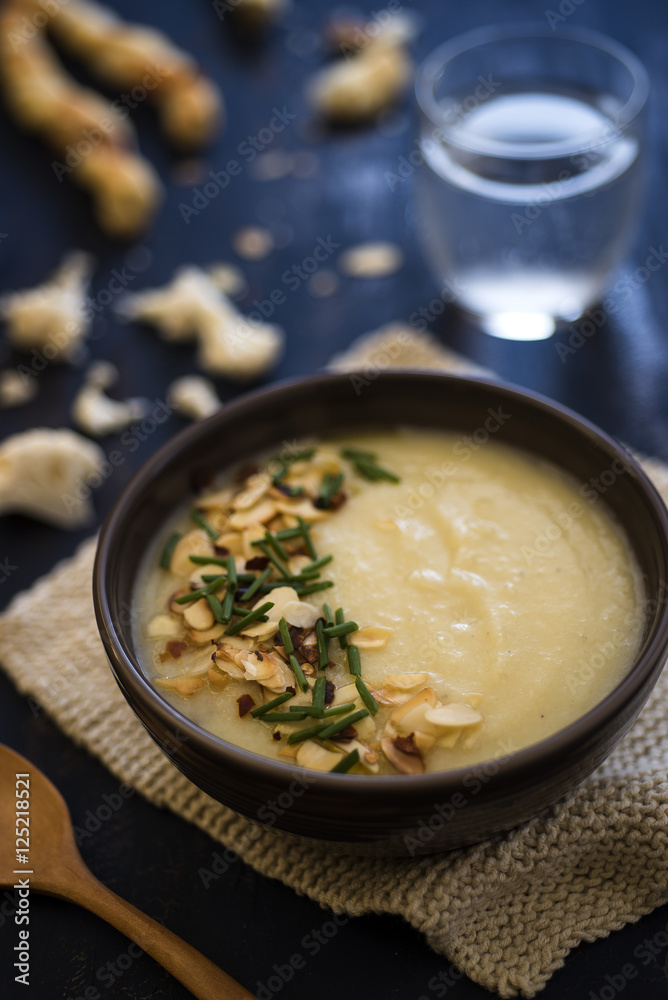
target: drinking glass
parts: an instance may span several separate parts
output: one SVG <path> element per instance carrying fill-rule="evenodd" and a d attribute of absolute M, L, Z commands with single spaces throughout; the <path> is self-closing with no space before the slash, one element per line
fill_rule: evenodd
<path fill-rule="evenodd" d="M 600 297 L 613 270 L 628 249 L 642 201 L 642 119 L 648 91 L 647 74 L 638 59 L 621 44 L 590 30 L 511 25 L 477 29 L 439 46 L 419 68 L 416 87 L 420 116 L 418 150 L 414 150 L 416 223 L 426 256 L 442 286 L 441 297 L 472 313 L 486 332 L 502 338 L 521 340 L 545 339 L 554 332 L 556 320 L 572 321 Z"/>

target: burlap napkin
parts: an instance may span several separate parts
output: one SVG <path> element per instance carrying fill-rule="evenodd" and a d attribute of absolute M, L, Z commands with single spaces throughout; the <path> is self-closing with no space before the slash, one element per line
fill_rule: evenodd
<path fill-rule="evenodd" d="M 95 540 L 90 540 L 69 560 L 17 598 L 0 618 L 0 660 L 20 691 L 38 701 L 76 742 L 101 759 L 118 779 L 131 784 L 155 805 L 165 806 L 199 826 L 257 870 L 338 911 L 356 915 L 370 912 L 400 914 L 423 933 L 430 944 L 474 980 L 505 997 L 535 995 L 578 943 L 602 937 L 668 901 L 668 717 L 664 708 L 668 694 L 668 673 L 664 675 L 632 731 L 604 765 L 572 795 L 545 814 L 505 836 L 468 849 L 421 859 L 373 860 L 325 853 L 254 825 L 209 798 L 188 781 L 163 756 L 130 710 L 112 678 L 95 626 L 90 585 Z M 427 339 L 395 326 L 359 342 L 333 365 L 340 369 L 360 369 L 366 379 L 392 364 L 469 371 L 477 369 Z M 647 469 L 668 498 L 668 469 L 658 462 L 646 462 Z M 33 641 L 36 633 L 50 635 L 48 661 Z"/>

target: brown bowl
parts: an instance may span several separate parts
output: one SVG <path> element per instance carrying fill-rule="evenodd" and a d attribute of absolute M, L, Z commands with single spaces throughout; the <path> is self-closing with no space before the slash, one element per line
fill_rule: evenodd
<path fill-rule="evenodd" d="M 125 488 L 101 532 L 95 568 L 94 595 L 98 626 L 116 678 L 133 710 L 172 762 L 200 788 L 236 811 L 263 824 L 349 852 L 375 854 L 415 854 L 460 847 L 518 825 L 571 791 L 605 759 L 631 726 L 648 697 L 668 656 L 668 614 L 664 582 L 668 577 L 668 515 L 660 496 L 628 451 L 596 427 L 560 405 L 519 388 L 493 381 L 429 373 L 385 372 L 363 385 L 349 375 L 324 375 L 286 383 L 242 397 L 207 420 L 185 430 L 157 452 Z M 328 433 L 404 426 L 445 430 L 484 438 L 485 421 L 497 411 L 507 414 L 494 440 L 532 452 L 562 468 L 610 511 L 624 529 L 644 577 L 646 618 L 643 643 L 628 674 L 605 699 L 569 726 L 542 741 L 501 758 L 464 768 L 415 776 L 333 774 L 308 771 L 246 751 L 201 729 L 172 707 L 147 680 L 141 668 L 131 626 L 134 584 L 147 545 L 210 472 L 219 472 L 274 445 L 310 434 L 326 438 Z"/>

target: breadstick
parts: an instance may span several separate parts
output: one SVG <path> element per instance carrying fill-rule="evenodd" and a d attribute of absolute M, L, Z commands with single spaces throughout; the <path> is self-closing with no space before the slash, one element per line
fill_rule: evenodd
<path fill-rule="evenodd" d="M 92 195 L 99 225 L 110 235 L 131 238 L 146 229 L 160 196 L 161 186 L 151 166 L 132 147 L 134 131 L 114 106 L 92 91 L 82 87 L 66 73 L 39 32 L 16 45 L 10 40 L 20 34 L 25 6 L 8 4 L 0 12 L 0 80 L 8 106 L 21 124 L 42 136 L 65 161 L 51 164 L 59 180 L 68 173 Z"/>
<path fill-rule="evenodd" d="M 142 87 L 159 108 L 165 133 L 176 145 L 193 147 L 204 145 L 213 137 L 220 123 L 224 108 L 222 96 L 217 86 L 201 72 L 191 56 L 177 47 L 160 31 L 146 26 L 126 23 L 107 8 L 90 0 L 68 0 L 51 18 L 51 31 L 59 43 L 78 58 L 102 80 L 120 88 Z"/>

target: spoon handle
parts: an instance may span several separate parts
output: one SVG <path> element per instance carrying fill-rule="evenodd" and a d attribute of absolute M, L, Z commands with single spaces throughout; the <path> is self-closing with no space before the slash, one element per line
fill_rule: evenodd
<path fill-rule="evenodd" d="M 193 947 L 163 926 L 114 893 L 95 878 L 85 866 L 78 866 L 74 877 L 69 881 L 66 890 L 54 893 L 82 906 L 108 922 L 132 940 L 183 984 L 199 1000 L 256 1000 L 258 999 Z"/>

